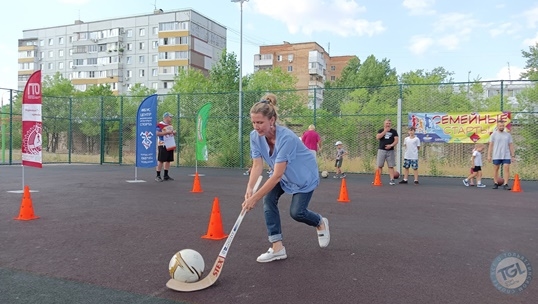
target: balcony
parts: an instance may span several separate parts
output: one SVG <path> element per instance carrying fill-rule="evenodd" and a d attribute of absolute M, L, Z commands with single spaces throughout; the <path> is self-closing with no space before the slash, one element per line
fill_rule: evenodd
<path fill-rule="evenodd" d="M 273 65 L 273 55 L 271 54 L 258 54 L 254 55 L 254 67 L 261 67 L 259 68 L 268 67 L 272 67 Z"/>

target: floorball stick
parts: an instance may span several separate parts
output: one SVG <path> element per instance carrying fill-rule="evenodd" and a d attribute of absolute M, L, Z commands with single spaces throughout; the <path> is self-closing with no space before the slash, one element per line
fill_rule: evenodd
<path fill-rule="evenodd" d="M 242 209 L 242 210 L 234 225 L 221 250 L 218 257 L 215 262 L 208 275 L 204 278 L 198 281 L 190 283 L 182 282 L 174 279 L 170 279 L 166 284 L 167 287 L 175 291 L 188 292 L 201 290 L 209 287 L 214 284 L 220 275 L 229 249 L 233 240 L 242 221 L 246 213 L 246 209 Z M 258 188 L 261 183 L 263 177 L 260 175 L 253 189 L 253 192 L 256 192 Z"/>

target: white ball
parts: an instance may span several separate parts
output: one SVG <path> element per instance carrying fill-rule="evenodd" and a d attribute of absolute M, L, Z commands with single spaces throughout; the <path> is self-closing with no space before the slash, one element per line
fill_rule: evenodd
<path fill-rule="evenodd" d="M 191 249 L 183 249 L 175 254 L 172 258 L 169 263 L 169 272 L 171 277 L 176 280 L 189 283 L 198 281 L 202 276 L 204 270 L 205 264 L 202 255 L 196 251 Z"/>
<path fill-rule="evenodd" d="M 322 170 L 321 175 L 323 178 L 327 178 L 329 174 L 328 175 L 328 171 L 323 171 Z"/>

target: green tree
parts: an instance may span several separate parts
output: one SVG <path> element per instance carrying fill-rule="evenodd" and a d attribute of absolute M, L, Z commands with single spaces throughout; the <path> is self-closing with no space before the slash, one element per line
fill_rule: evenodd
<path fill-rule="evenodd" d="M 74 110 L 75 119 L 78 123 L 77 128 L 85 137 L 85 150 L 90 153 L 95 153 L 102 136 L 106 136 L 111 135 L 115 137 L 119 129 L 119 123 L 117 120 L 110 123 L 106 123 L 106 119 L 119 119 L 119 113 L 118 98 L 114 96 L 109 85 L 105 84 L 103 85 L 96 85 L 88 87 L 86 91 L 79 92 L 73 106 Z M 105 147 L 108 151 L 110 147 Z"/>
<path fill-rule="evenodd" d="M 538 80 L 538 41 L 534 46 L 530 46 L 528 52 L 524 50 L 521 51 L 522 55 L 525 59 L 526 60 L 525 71 L 520 74 L 520 79 L 537 80 Z"/>
<path fill-rule="evenodd" d="M 71 104 L 71 100 L 70 96 L 74 95 L 75 89 L 70 80 L 61 76 L 62 75 L 58 72 L 52 76 L 46 76 L 43 81 L 42 103 L 43 127 L 43 140 L 45 151 L 55 153 L 59 147 L 60 137 L 61 133 L 66 133 L 69 131 L 70 119 L 69 115 Z"/>
<path fill-rule="evenodd" d="M 238 90 L 240 74 L 239 76 L 239 66 L 236 55 L 232 53 L 227 54 L 224 49 L 219 60 L 212 67 L 209 72 L 209 76 L 210 90 L 214 92 L 229 92 Z"/>

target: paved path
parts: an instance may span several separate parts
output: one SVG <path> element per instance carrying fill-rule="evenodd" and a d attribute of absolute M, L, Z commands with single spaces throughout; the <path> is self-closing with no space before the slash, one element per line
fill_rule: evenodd
<path fill-rule="evenodd" d="M 183 248 L 193 248 L 203 255 L 208 268 L 213 264 L 224 241 L 201 239 L 206 232 L 214 198 L 218 196 L 225 231 L 229 232 L 239 213 L 247 178 L 241 170 L 199 168 L 203 193 L 191 193 L 194 168 L 172 168 L 171 175 L 177 179 L 171 182 L 155 183 L 153 169 L 138 169 L 138 176 L 148 183 L 126 183 L 134 178 L 134 167 L 107 165 L 45 165 L 43 169 L 25 168 L 26 182 L 32 190 L 33 209 L 40 219 L 30 221 L 13 220 L 18 215 L 22 195 L 6 192 L 21 189 L 21 166 L 0 166 L 0 303 L 288 303 L 535 303 L 538 296 L 538 280 L 534 280 L 527 289 L 516 295 L 505 295 L 494 288 L 489 277 L 489 269 L 495 257 L 506 251 L 515 251 L 526 255 L 534 266 L 538 266 L 538 182 L 522 182 L 523 193 L 490 189 L 467 188 L 456 178 L 422 178 L 420 186 L 404 185 L 389 186 L 385 176 L 381 187 L 372 186 L 373 175 L 348 175 L 346 180 L 350 203 L 337 203 L 342 181 L 331 178 L 322 179 L 309 208 L 329 218 L 332 238 L 329 248 L 319 249 L 314 228 L 293 221 L 288 214 L 290 195 L 281 200 L 284 237 L 288 260 L 264 264 L 256 263 L 255 258 L 268 248 L 261 204 L 246 216 L 235 239 L 219 281 L 209 289 L 192 293 L 179 293 L 166 288 L 168 262 L 174 253 Z"/>

